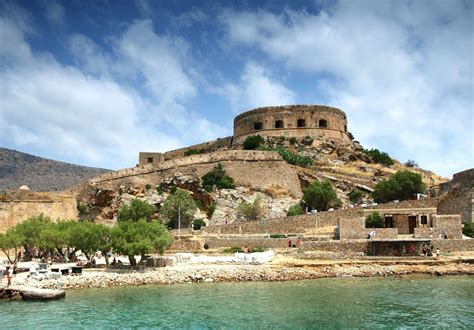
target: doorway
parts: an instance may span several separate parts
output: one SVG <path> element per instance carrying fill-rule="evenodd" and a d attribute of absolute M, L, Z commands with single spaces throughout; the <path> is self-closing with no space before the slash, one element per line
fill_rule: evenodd
<path fill-rule="evenodd" d="M 409 216 L 408 218 L 409 230 L 409 234 L 413 234 L 414 232 L 415 226 L 416 228 L 416 223 L 417 217 L 415 216 Z"/>

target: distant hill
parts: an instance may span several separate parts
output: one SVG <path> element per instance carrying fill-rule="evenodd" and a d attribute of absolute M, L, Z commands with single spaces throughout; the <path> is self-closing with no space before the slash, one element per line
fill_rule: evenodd
<path fill-rule="evenodd" d="M 47 159 L 29 154 L 5 148 L 0 148 L 0 190 L 7 189 L 17 189 L 22 185 L 27 185 L 32 191 L 60 191 L 77 184 L 88 179 L 110 171 L 111 170 L 83 166 Z"/>

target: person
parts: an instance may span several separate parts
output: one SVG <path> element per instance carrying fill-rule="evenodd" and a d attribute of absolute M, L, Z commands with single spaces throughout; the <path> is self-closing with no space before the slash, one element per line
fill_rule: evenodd
<path fill-rule="evenodd" d="M 443 231 L 444 239 L 448 239 L 448 232 L 446 227 L 444 227 Z"/>
<path fill-rule="evenodd" d="M 30 276 L 32 276 L 36 275 L 36 267 L 34 263 L 32 263 L 29 270 L 30 272 Z"/>
<path fill-rule="evenodd" d="M 374 228 L 373 227 L 370 233 L 370 239 L 374 239 L 376 235 L 376 232 Z"/>
<path fill-rule="evenodd" d="M 429 237 L 432 238 L 433 236 L 433 229 L 431 226 L 429 229 Z"/>
<path fill-rule="evenodd" d="M 404 244 L 402 247 L 402 255 L 403 257 L 406 253 L 406 247 Z"/>
<path fill-rule="evenodd" d="M 438 247 L 436 250 L 436 259 L 439 259 L 440 255 L 440 251 Z"/>
<path fill-rule="evenodd" d="M 13 275 L 13 265 L 10 265 L 7 269 L 7 278 L 8 282 L 7 286 L 11 286 L 12 279 Z"/>
<path fill-rule="evenodd" d="M 115 257 L 114 257 L 112 262 L 111 265 L 114 266 L 117 264 L 117 261 Z"/>

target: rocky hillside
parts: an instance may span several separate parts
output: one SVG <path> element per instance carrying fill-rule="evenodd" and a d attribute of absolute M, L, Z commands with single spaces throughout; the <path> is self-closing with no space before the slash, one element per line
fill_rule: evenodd
<path fill-rule="evenodd" d="M 32 191 L 60 191 L 77 184 L 89 178 L 108 172 L 109 170 L 76 165 L 52 160 L 39 157 L 13 150 L 4 148 L 0 148 L 0 190 L 13 189 L 17 189 L 22 185 L 27 185 Z"/>
<path fill-rule="evenodd" d="M 183 162 L 179 165 L 170 160 L 173 166 L 150 168 L 138 168 L 129 169 L 120 177 L 105 177 L 103 181 L 91 184 L 84 183 L 80 189 L 78 200 L 87 206 L 84 216 L 106 223 L 113 223 L 120 207 L 131 202 L 135 197 L 161 208 L 169 193 L 177 188 L 189 191 L 200 206 L 194 218 L 204 219 L 208 224 L 218 224 L 231 223 L 237 220 L 237 209 L 242 202 L 253 203 L 258 197 L 264 210 L 262 218 L 267 219 L 285 216 L 290 206 L 299 203 L 302 195 L 302 189 L 315 180 L 330 180 L 342 202 L 342 208 L 352 207 L 348 197 L 351 191 L 358 189 L 364 193 L 363 203 L 372 203 L 370 193 L 378 182 L 403 169 L 408 169 L 421 175 L 426 186 L 429 188 L 447 180 L 431 172 L 417 167 L 408 167 L 394 159 L 392 165 L 386 166 L 378 163 L 364 152 L 364 148 L 356 141 L 344 144 L 324 138 L 291 140 L 283 138 L 267 138 L 263 147 L 264 151 L 256 151 L 260 156 L 252 160 L 239 158 L 218 161 L 235 181 L 235 189 L 215 189 L 210 192 L 205 191 L 202 182 L 202 176 L 213 168 L 220 152 L 232 152 L 240 150 L 242 146 L 223 147 L 200 149 L 198 157 L 203 157 L 201 163 Z M 312 165 L 299 166 L 290 160 L 279 157 L 279 161 L 263 157 L 280 148 L 310 160 Z M 195 157 L 176 153 L 175 160 L 183 160 Z M 211 158 L 205 159 L 206 154 Z"/>

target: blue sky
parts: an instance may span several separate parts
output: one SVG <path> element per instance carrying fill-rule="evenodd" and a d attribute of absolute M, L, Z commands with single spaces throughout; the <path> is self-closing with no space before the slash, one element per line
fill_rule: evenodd
<path fill-rule="evenodd" d="M 238 113 L 260 106 L 288 104 L 324 104 L 340 108 L 348 114 L 349 129 L 366 148 L 376 147 L 403 161 L 414 158 L 420 166 L 447 176 L 474 165 L 473 144 L 473 5 L 471 1 L 185 1 L 94 1 L 72 0 L 63 2 L 51 0 L 0 1 L 0 146 L 68 162 L 114 169 L 135 166 L 139 151 L 164 151 L 231 135 L 233 119 Z"/>

